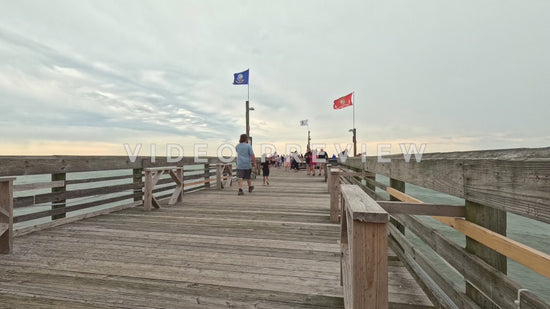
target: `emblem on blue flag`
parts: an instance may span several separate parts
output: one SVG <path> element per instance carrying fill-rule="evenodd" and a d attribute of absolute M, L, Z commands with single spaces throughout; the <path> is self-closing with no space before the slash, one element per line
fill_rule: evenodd
<path fill-rule="evenodd" d="M 236 85 L 241 85 L 248 84 L 249 74 L 249 70 L 247 69 L 248 70 L 239 73 L 235 73 L 234 75 L 234 79 L 233 84 Z"/>

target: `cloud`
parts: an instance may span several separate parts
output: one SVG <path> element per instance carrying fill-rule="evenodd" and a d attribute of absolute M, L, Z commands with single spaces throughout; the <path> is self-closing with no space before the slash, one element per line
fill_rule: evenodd
<path fill-rule="evenodd" d="M 379 2 L 348 1 L 344 4 L 326 1 L 302 1 L 292 4 L 242 1 L 237 4 L 224 1 L 192 2 L 168 1 L 160 5 L 147 1 L 139 2 L 55 1 L 47 3 L 11 2 L 0 13 L 0 123 L 10 131 L 2 150 L 24 142 L 27 150 L 34 143 L 57 140 L 111 144 L 141 136 L 149 140 L 177 140 L 189 145 L 197 141 L 234 141 L 244 130 L 244 101 L 249 97 L 254 110 L 250 115 L 251 134 L 256 142 L 291 143 L 307 144 L 307 131 L 298 125 L 299 120 L 309 119 L 313 142 L 350 141 L 352 109 L 332 110 L 332 100 L 353 91 L 356 95 L 355 116 L 359 141 L 428 141 L 440 148 L 461 150 L 476 148 L 542 146 L 550 144 L 550 128 L 547 124 L 550 74 L 550 41 L 547 33 L 549 4 L 541 2 L 535 4 L 467 1 L 452 3 L 432 0 L 413 4 L 397 0 Z M 250 68 L 250 87 L 231 85 L 232 74 Z"/>

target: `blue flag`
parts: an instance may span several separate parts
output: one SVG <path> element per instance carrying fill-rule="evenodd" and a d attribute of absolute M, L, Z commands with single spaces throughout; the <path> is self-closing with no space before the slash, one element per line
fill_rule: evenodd
<path fill-rule="evenodd" d="M 247 69 L 248 70 L 239 73 L 235 73 L 234 75 L 234 79 L 233 84 L 236 85 L 241 85 L 248 84 L 249 76 L 249 70 Z"/>

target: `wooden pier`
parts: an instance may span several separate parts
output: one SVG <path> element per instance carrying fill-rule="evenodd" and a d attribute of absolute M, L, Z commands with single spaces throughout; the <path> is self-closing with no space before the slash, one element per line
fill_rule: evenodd
<path fill-rule="evenodd" d="M 422 163 L 392 155 L 390 162 L 381 162 L 377 157 L 351 158 L 332 170 L 328 178 L 272 169 L 271 185 L 263 186 L 259 177 L 254 192 L 237 197 L 236 184 L 230 187 L 234 165 L 223 164 L 219 158 L 207 158 L 205 163 L 196 163 L 194 158 L 184 158 L 176 163 L 159 157 L 154 163 L 148 158 L 59 156 L 47 157 L 0 157 L 0 308 L 280 308 L 392 308 L 549 309 L 545 296 L 524 288 L 507 275 L 506 262 L 511 258 L 544 278 L 550 278 L 550 256 L 545 248 L 538 250 L 506 237 L 506 213 L 510 212 L 539 222 L 550 223 L 550 148 L 423 155 Z M 463 206 L 424 203 L 419 199 L 405 193 L 406 182 L 465 199 Z M 466 235 L 466 246 L 460 246 L 420 217 L 430 216 Z M 458 281 L 443 275 L 443 269 L 453 271 L 464 279 Z M 377 175 L 388 177 L 389 182 L 381 182 Z M 438 256 L 434 259 L 426 254 L 428 249 Z"/>
<path fill-rule="evenodd" d="M 160 209 L 149 211 L 140 206 L 59 226 L 17 237 L 12 254 L 0 256 L 0 308 L 280 308 L 344 308 L 342 288 L 340 284 L 340 226 L 329 221 L 329 196 L 324 177 L 305 176 L 305 172 L 290 173 L 274 168 L 270 186 L 263 186 L 258 178 L 255 182 L 255 191 L 238 197 L 235 186 L 221 190 L 209 189 L 185 195 L 182 203 L 174 205 L 161 205 Z M 431 303 L 402 264 L 390 252 L 389 259 L 389 290 L 390 308 L 430 308 Z"/>

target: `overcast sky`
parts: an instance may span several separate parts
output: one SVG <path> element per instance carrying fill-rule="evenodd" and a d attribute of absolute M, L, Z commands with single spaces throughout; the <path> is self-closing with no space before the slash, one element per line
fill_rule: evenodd
<path fill-rule="evenodd" d="M 333 143 L 351 143 L 352 107 L 333 111 L 332 100 L 355 91 L 356 123 L 359 144 L 368 144 L 367 153 L 374 154 L 378 143 L 390 143 L 396 152 L 400 143 L 426 143 L 426 152 L 482 149 L 550 146 L 550 0 L 481 0 L 241 1 L 56 1 L 0 0 L 0 154 L 126 154 L 123 144 L 143 144 L 143 155 L 153 142 L 162 154 L 167 143 L 182 144 L 187 155 L 192 155 L 194 143 L 209 143 L 209 156 L 221 142 L 235 144 L 245 129 L 245 105 L 247 86 L 232 86 L 233 74 L 250 68 L 251 133 L 255 144 L 273 143 L 282 154 L 285 144 L 296 143 L 306 147 L 308 128 L 299 126 L 299 121 L 308 119 L 313 143 L 325 143 L 331 153 Z"/>

